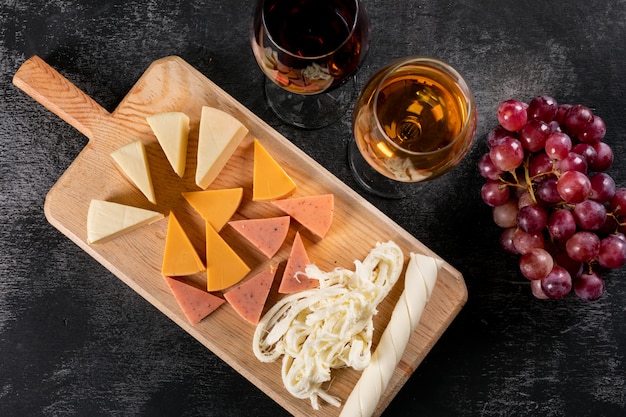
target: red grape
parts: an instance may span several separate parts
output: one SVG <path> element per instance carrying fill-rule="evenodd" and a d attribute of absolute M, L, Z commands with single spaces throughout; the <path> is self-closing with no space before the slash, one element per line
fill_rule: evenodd
<path fill-rule="evenodd" d="M 606 208 L 600 203 L 593 200 L 586 200 L 575 205 L 573 212 L 576 223 L 580 228 L 589 231 L 594 231 L 599 229 L 604 223 L 606 219 Z"/>
<path fill-rule="evenodd" d="M 560 132 L 554 132 L 549 135 L 546 140 L 545 145 L 545 151 L 548 156 L 553 159 L 558 160 L 564 159 L 569 153 L 572 147 L 572 142 L 570 137 L 566 133 Z"/>
<path fill-rule="evenodd" d="M 538 96 L 531 100 L 528 106 L 528 112 L 529 118 L 541 120 L 545 122 L 550 122 L 556 117 L 557 113 L 558 105 L 555 99 L 549 96 L 543 95 L 545 96 Z"/>
<path fill-rule="evenodd" d="M 576 231 L 576 224 L 574 216 L 570 210 L 564 209 L 558 209 L 550 214 L 547 225 L 548 231 L 555 240 L 566 240 L 573 236 Z"/>
<path fill-rule="evenodd" d="M 490 159 L 497 168 L 502 171 L 509 171 L 518 168 L 522 163 L 524 159 L 524 150 L 520 142 L 511 136 L 503 138 L 496 144 L 492 147 L 489 153 Z"/>
<path fill-rule="evenodd" d="M 546 141 L 548 137 L 552 132 L 548 124 L 543 121 L 536 119 L 531 119 L 521 129 L 519 132 L 519 139 L 523 147 L 530 152 L 536 152 L 545 148 Z"/>
<path fill-rule="evenodd" d="M 615 194 L 616 190 L 616 186 L 614 180 L 606 173 L 601 172 L 596 174 L 590 178 L 591 188 L 591 193 L 590 198 L 597 201 L 602 202 L 606 202 L 612 199 Z"/>
<path fill-rule="evenodd" d="M 614 155 L 612 150 L 610 146 L 604 142 L 599 142 L 592 145 L 592 146 L 596 151 L 597 157 L 593 164 L 590 165 L 589 168 L 597 172 L 601 172 L 607 170 L 612 164 L 614 159 Z"/>
<path fill-rule="evenodd" d="M 586 231 L 578 231 L 566 242 L 566 249 L 567 255 L 575 261 L 584 262 L 590 261 L 598 255 L 600 247 L 600 238 L 594 233 Z"/>
<path fill-rule="evenodd" d="M 580 299 L 590 301 L 598 299 L 605 291 L 604 280 L 598 272 L 626 266 L 626 188 L 617 188 L 614 179 L 605 172 L 614 162 L 613 150 L 604 140 L 606 133 L 605 121 L 585 105 L 558 104 L 551 96 L 543 95 L 534 98 L 527 104 L 522 101 L 513 99 L 502 102 L 498 108 L 498 125 L 487 134 L 488 152 L 480 157 L 478 169 L 485 182 L 481 189 L 481 197 L 486 204 L 492 207 L 493 221 L 503 229 L 499 242 L 505 252 L 519 256 L 519 268 L 522 275 L 530 280 L 531 293 L 538 299 L 564 298 L 573 290 Z"/>
<path fill-rule="evenodd" d="M 548 216 L 546 210 L 536 205 L 529 205 L 519 209 L 517 216 L 517 224 L 520 229 L 528 233 L 539 233 L 546 227 Z"/>
<path fill-rule="evenodd" d="M 581 276 L 574 281 L 574 291 L 579 298 L 586 301 L 593 301 L 599 299 L 605 291 L 605 283 L 598 273 L 593 272 L 588 274 L 581 274 Z"/>
<path fill-rule="evenodd" d="M 617 188 L 615 192 L 613 197 L 610 199 L 609 206 L 610 209 L 615 215 L 622 216 L 626 215 L 626 188 Z"/>
<path fill-rule="evenodd" d="M 488 152 L 481 157 L 478 165 L 479 171 L 482 176 L 487 179 L 496 180 L 503 172 L 496 167 L 491 160 Z"/>
<path fill-rule="evenodd" d="M 543 292 L 550 298 L 555 299 L 559 299 L 564 297 L 569 294 L 572 288 L 572 279 L 568 271 L 563 267 L 556 265 L 548 275 L 541 280 L 542 288 Z"/>
<path fill-rule="evenodd" d="M 483 201 L 487 204 L 491 206 L 497 206 L 505 203 L 509 198 L 510 192 L 508 186 L 504 185 L 500 182 L 495 180 L 488 180 L 482 187 L 481 194 Z"/>
<path fill-rule="evenodd" d="M 498 121 L 502 127 L 510 131 L 517 131 L 527 123 L 527 110 L 528 106 L 527 104 L 517 100 L 505 100 L 498 108 L 497 113 Z"/>
<path fill-rule="evenodd" d="M 598 263 L 605 268 L 621 268 L 626 262 L 626 242 L 615 235 L 609 235 L 600 242 L 600 248 L 597 256 L 598 258 Z"/>
<path fill-rule="evenodd" d="M 508 199 L 504 204 L 497 206 L 493 207 L 493 220 L 499 227 L 503 228 L 507 228 L 516 226 L 516 218 L 518 211 L 518 205 L 516 199 Z"/>
<path fill-rule="evenodd" d="M 584 174 L 578 171 L 568 171 L 562 174 L 557 183 L 557 191 L 563 200 L 570 203 L 578 203 L 583 201 L 589 197 L 591 193 L 591 184 L 589 178 Z"/>
<path fill-rule="evenodd" d="M 538 248 L 534 248 L 521 256 L 519 263 L 520 270 L 524 276 L 530 280 L 539 280 L 544 278 L 552 271 L 554 264 L 553 259 L 549 252 L 544 249 Z"/>

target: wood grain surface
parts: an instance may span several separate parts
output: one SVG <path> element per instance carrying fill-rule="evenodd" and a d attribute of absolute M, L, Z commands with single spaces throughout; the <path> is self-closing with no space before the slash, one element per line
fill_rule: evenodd
<path fill-rule="evenodd" d="M 340 267 L 351 268 L 355 259 L 362 259 L 379 242 L 392 240 L 399 244 L 407 256 L 410 251 L 436 256 L 431 250 L 377 209 L 182 59 L 172 56 L 155 61 L 145 72 L 115 110 L 111 114 L 35 55 L 25 62 L 15 74 L 13 83 L 89 138 L 87 145 L 46 196 L 45 213 L 49 222 L 118 277 L 292 414 L 298 416 L 335 416 L 340 409 L 324 404 L 319 412 L 313 412 L 308 401 L 294 399 L 285 390 L 280 379 L 280 363 L 260 364 L 252 354 L 251 343 L 254 327 L 244 321 L 227 304 L 194 327 L 187 322 L 160 273 L 167 223 L 165 219 L 100 245 L 87 245 L 86 240 L 86 216 L 90 199 L 103 199 L 160 211 L 165 214 L 175 212 L 198 250 L 204 256 L 204 222 L 182 198 L 181 192 L 199 189 L 194 183 L 195 160 L 200 109 L 204 105 L 214 106 L 232 114 L 247 126 L 250 132 L 211 188 L 244 187 L 244 199 L 234 218 L 255 218 L 281 214 L 271 204 L 252 202 L 252 141 L 255 136 L 300 186 L 294 196 L 334 193 L 335 197 L 335 222 L 326 238 L 318 241 L 297 225 L 292 225 L 287 240 L 291 242 L 297 230 L 301 230 L 311 260 L 324 270 Z M 463 276 L 446 262 L 432 297 L 386 392 L 379 405 L 377 416 L 383 411 L 453 320 L 467 300 L 467 291 Z M 186 173 L 182 179 L 175 175 L 151 131 L 144 117 L 161 111 L 182 111 L 190 115 L 191 127 Z M 108 154 L 120 146 L 139 139 L 146 145 L 156 191 L 157 205 L 152 205 L 118 170 Z M 277 260 L 283 266 L 289 252 L 289 244 L 285 244 L 273 260 L 265 259 L 227 227 L 221 234 L 251 267 L 254 274 Z M 359 372 L 344 369 L 336 371 L 329 392 L 345 400 L 358 378 Z M 375 320 L 376 329 L 374 343 L 378 340 L 402 288 L 401 281 L 381 305 Z M 206 278 L 199 274 L 186 279 L 201 287 Z M 270 294 L 268 307 L 278 299 L 275 285 Z"/>

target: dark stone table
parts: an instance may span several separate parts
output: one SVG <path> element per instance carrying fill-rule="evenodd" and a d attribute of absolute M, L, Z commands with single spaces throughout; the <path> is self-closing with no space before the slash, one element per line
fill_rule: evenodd
<path fill-rule="evenodd" d="M 357 187 L 346 165 L 346 144 L 350 137 L 350 115 L 322 130 L 304 131 L 283 125 L 265 105 L 261 86 L 263 78 L 249 49 L 248 24 L 253 1 L 2 0 L 0 8 L 0 416 L 279 416 L 287 413 L 47 223 L 42 209 L 45 195 L 85 145 L 86 138 L 13 86 L 10 78 L 25 59 L 37 54 L 111 112 L 153 60 L 169 55 L 181 56 L 350 186 Z M 626 185 L 626 0 L 575 0 L 567 2 L 479 0 L 460 2 L 397 0 L 365 0 L 372 19 L 373 37 L 370 52 L 359 74 L 360 83 L 392 59 L 415 54 L 436 56 L 456 66 L 474 89 L 480 114 L 477 140 L 462 164 L 447 176 L 418 186 L 409 199 L 390 201 L 364 196 L 463 273 L 470 291 L 467 305 L 388 408 L 385 416 L 626 416 L 626 270 L 616 270 L 606 276 L 607 292 L 598 302 L 585 303 L 572 296 L 560 301 L 538 301 L 530 294 L 528 282 L 518 271 L 516 258 L 501 252 L 490 211 L 479 198 L 482 182 L 475 165 L 485 149 L 485 135 L 496 122 L 496 105 L 509 97 L 527 101 L 539 94 L 550 94 L 560 102 L 585 103 L 605 119 L 608 129 L 607 140 L 617 155 L 610 172 L 619 185 Z"/>

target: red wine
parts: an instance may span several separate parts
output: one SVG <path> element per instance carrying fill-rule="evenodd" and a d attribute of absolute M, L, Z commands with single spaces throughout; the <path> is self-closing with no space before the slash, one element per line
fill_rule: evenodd
<path fill-rule="evenodd" d="M 266 1 L 264 14 L 266 29 L 277 45 L 288 52 L 301 57 L 317 57 L 331 53 L 340 46 L 350 35 L 356 11 L 354 2 L 345 2 L 334 0 L 301 0 L 295 2 L 291 0 Z"/>
<path fill-rule="evenodd" d="M 356 71 L 368 48 L 370 31 L 369 22 L 365 9 L 358 0 L 261 0 L 255 13 L 252 44 L 257 61 L 267 77 L 286 90 L 299 94 L 314 94 L 326 91 L 339 85 Z"/>

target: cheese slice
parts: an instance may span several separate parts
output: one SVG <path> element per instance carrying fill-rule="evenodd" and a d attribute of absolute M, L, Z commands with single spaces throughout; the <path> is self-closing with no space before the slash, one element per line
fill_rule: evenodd
<path fill-rule="evenodd" d="M 278 200 L 271 202 L 277 207 L 290 216 L 319 238 L 325 237 L 329 230 L 332 224 L 334 209 L 334 194 L 325 194 L 327 195 L 307 196 L 303 197 Z"/>
<path fill-rule="evenodd" d="M 234 287 L 224 294 L 225 298 L 238 314 L 247 321 L 252 324 L 256 325 L 259 321 L 270 291 L 277 267 L 272 264 L 270 267 L 244 282 Z"/>
<path fill-rule="evenodd" d="M 165 154 L 170 164 L 178 176 L 182 178 L 184 175 L 186 163 L 189 128 L 189 118 L 184 112 L 164 112 L 148 116 L 146 119 Z"/>
<path fill-rule="evenodd" d="M 297 187 L 295 183 L 287 174 L 284 170 L 260 143 L 256 138 L 254 144 L 253 179 L 253 201 L 269 201 L 290 195 Z"/>
<path fill-rule="evenodd" d="M 225 300 L 191 285 L 180 281 L 172 277 L 165 276 L 166 281 L 171 291 L 186 317 L 191 324 L 196 324 L 206 317 L 226 302 Z"/>
<path fill-rule="evenodd" d="M 241 122 L 231 115 L 213 107 L 203 106 L 201 115 L 199 131 L 197 162 L 195 181 L 200 188 L 205 189 L 212 183 L 224 167 L 241 142 L 248 132 L 248 130 Z"/>
<path fill-rule="evenodd" d="M 90 244 L 103 242 L 158 220 L 164 217 L 162 213 L 107 201 L 93 199 L 90 203 L 87 216 L 87 242 Z"/>
<path fill-rule="evenodd" d="M 189 275 L 204 271 L 205 267 L 196 250 L 192 243 L 172 211 L 170 212 L 161 272 L 165 276 L 180 276 Z"/>
<path fill-rule="evenodd" d="M 182 194 L 186 201 L 199 213 L 201 217 L 211 225 L 215 230 L 219 232 L 235 213 L 241 202 L 243 194 L 243 188 L 233 188 L 229 189 L 223 189 L 183 192 Z"/>
<path fill-rule="evenodd" d="M 290 219 L 289 215 L 279 217 L 251 219 L 238 220 L 229 222 L 229 225 L 256 247 L 260 251 L 268 258 L 272 258 L 278 251 L 281 247 L 287 235 L 289 229 Z"/>
<path fill-rule="evenodd" d="M 278 292 L 282 294 L 290 294 L 318 287 L 320 282 L 316 279 L 309 279 L 304 273 L 306 266 L 310 263 L 309 258 L 299 232 L 297 232 L 290 253 L 281 281 Z"/>
<path fill-rule="evenodd" d="M 206 231 L 207 274 L 207 291 L 217 291 L 225 289 L 239 283 L 251 270 L 244 262 L 211 226 L 207 224 Z"/>
<path fill-rule="evenodd" d="M 144 144 L 140 141 L 134 141 L 117 149 L 110 154 L 111 156 L 126 175 L 146 197 L 151 203 L 156 204 L 156 200 L 146 150 Z"/>

